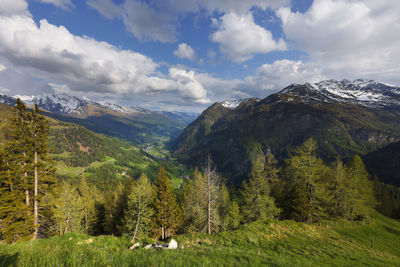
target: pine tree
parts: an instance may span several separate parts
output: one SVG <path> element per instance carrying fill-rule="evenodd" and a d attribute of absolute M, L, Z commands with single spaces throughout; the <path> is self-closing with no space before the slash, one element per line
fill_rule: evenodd
<path fill-rule="evenodd" d="M 58 187 L 55 191 L 54 198 L 55 196 L 55 204 L 53 208 L 53 213 L 56 223 L 55 228 L 59 235 L 65 234 L 69 232 L 82 232 L 82 226 L 81 222 L 84 217 L 84 212 L 81 198 L 76 187 L 64 181 Z"/>
<path fill-rule="evenodd" d="M 328 178 L 328 201 L 327 205 L 329 210 L 329 214 L 334 217 L 348 217 L 350 195 L 349 182 L 345 166 L 343 164 L 340 160 L 336 160 L 331 166 L 330 171 Z"/>
<path fill-rule="evenodd" d="M 14 161 L 13 154 L 9 154 L 7 150 L 0 146 L 0 228 L 0 240 L 3 239 L 7 242 L 15 242 L 21 240 L 28 240 L 32 238 L 33 228 L 33 217 L 29 208 L 25 203 L 25 186 L 23 179 L 21 178 L 23 171 L 18 164 Z"/>
<path fill-rule="evenodd" d="M 241 219 L 240 210 L 238 205 L 236 201 L 231 200 L 231 198 L 228 190 L 224 183 L 221 187 L 219 198 L 220 198 L 219 202 L 219 206 L 220 220 L 221 221 L 220 226 L 221 231 L 231 230 L 235 229 L 239 226 Z"/>
<path fill-rule="evenodd" d="M 30 130 L 33 155 L 33 172 L 34 176 L 33 185 L 33 208 L 35 229 L 34 234 L 34 240 L 38 237 L 40 222 L 39 220 L 40 198 L 48 192 L 53 190 L 57 183 L 56 179 L 54 177 L 55 170 L 53 166 L 56 164 L 48 157 L 48 149 L 49 123 L 45 117 L 40 114 L 41 112 L 36 104 L 31 114 Z"/>
<path fill-rule="evenodd" d="M 348 182 L 349 192 L 349 201 L 348 213 L 350 218 L 353 219 L 359 217 L 365 217 L 368 215 L 368 211 L 376 205 L 376 200 L 374 196 L 373 183 L 369 179 L 369 175 L 365 168 L 364 164 L 361 158 L 356 154 L 348 164 L 347 163 L 346 169 L 348 176 L 349 184 Z"/>
<path fill-rule="evenodd" d="M 207 200 L 206 183 L 205 176 L 200 172 L 196 169 L 193 176 L 193 179 L 188 180 L 184 187 L 184 202 L 183 207 L 184 211 L 183 213 L 184 225 L 185 231 L 190 232 L 205 232 L 207 228 Z"/>
<path fill-rule="evenodd" d="M 96 221 L 96 213 L 95 204 L 97 195 L 96 193 L 97 189 L 93 186 L 89 186 L 89 185 L 85 177 L 82 177 L 81 180 L 79 187 L 79 190 L 82 201 L 83 214 L 84 214 L 83 220 L 82 225 L 83 223 L 83 228 L 86 234 L 93 233 L 93 229 Z"/>
<path fill-rule="evenodd" d="M 164 239 L 169 236 L 180 226 L 181 220 L 181 212 L 178 206 L 176 201 L 176 197 L 172 190 L 169 179 L 165 171 L 164 167 L 160 166 L 157 178 L 155 182 L 155 195 L 154 199 L 155 215 L 155 220 L 156 224 L 161 230 L 161 238 Z"/>
<path fill-rule="evenodd" d="M 317 145 L 315 141 L 311 138 L 308 138 L 301 146 L 296 149 L 294 153 L 286 162 L 287 166 L 286 171 L 286 205 L 285 210 L 288 217 L 301 221 L 312 221 L 320 218 L 322 213 L 321 206 L 322 198 L 327 197 L 323 195 L 324 190 L 323 188 L 324 184 L 322 181 L 326 172 L 326 168 L 321 160 L 315 156 Z"/>
<path fill-rule="evenodd" d="M 146 237 L 150 231 L 151 225 L 151 221 L 154 211 L 152 206 L 153 198 L 153 189 L 151 184 L 149 180 L 143 172 L 140 177 L 134 184 L 128 197 L 128 206 L 125 211 L 125 215 L 123 219 L 123 232 L 130 235 L 133 241 L 139 238 Z"/>
<path fill-rule="evenodd" d="M 273 218 L 277 216 L 281 212 L 275 205 L 275 201 L 270 195 L 270 186 L 269 182 L 266 178 L 276 174 L 275 170 L 272 166 L 268 166 L 268 171 L 265 170 L 265 161 L 263 157 L 259 156 L 254 160 L 250 176 L 248 180 L 243 182 L 241 192 L 243 202 L 242 211 L 243 217 L 245 222 L 250 222 L 258 220 L 263 220 L 267 218 Z"/>

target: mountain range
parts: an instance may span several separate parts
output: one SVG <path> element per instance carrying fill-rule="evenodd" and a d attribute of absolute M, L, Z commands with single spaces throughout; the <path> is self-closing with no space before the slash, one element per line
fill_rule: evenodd
<path fill-rule="evenodd" d="M 103 102 L 101 103 L 64 94 L 46 94 L 35 96 L 22 96 L 18 95 L 12 96 L 0 95 L 0 103 L 14 106 L 18 97 L 29 106 L 35 103 L 44 110 L 46 115 L 62 121 L 76 123 L 96 132 L 103 133 L 112 136 L 122 138 L 137 144 L 156 142 L 160 140 L 166 140 L 182 131 L 184 127 L 196 118 L 198 114 L 194 113 L 155 111 L 149 110 L 139 107 L 125 107 L 115 104 Z"/>
<path fill-rule="evenodd" d="M 251 165 L 251 159 L 261 153 L 266 153 L 268 149 L 281 160 L 289 156 L 294 147 L 299 145 L 309 137 L 313 137 L 319 144 L 318 155 L 328 163 L 338 158 L 346 160 L 356 153 L 365 156 L 392 143 L 400 141 L 400 87 L 374 81 L 357 79 L 353 81 L 345 80 L 340 81 L 328 80 L 317 83 L 295 84 L 289 86 L 280 91 L 261 100 L 254 98 L 241 101 L 226 101 L 214 104 L 207 109 L 176 138 L 171 143 L 175 155 L 191 165 L 200 165 L 208 153 L 212 156 L 220 171 L 235 181 L 240 181 L 246 177 Z"/>

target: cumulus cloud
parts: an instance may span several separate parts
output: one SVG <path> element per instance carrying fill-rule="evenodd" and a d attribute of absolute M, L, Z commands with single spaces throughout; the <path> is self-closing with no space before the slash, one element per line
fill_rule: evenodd
<path fill-rule="evenodd" d="M 321 67 L 326 75 L 336 78 L 356 78 L 361 77 L 388 80 L 398 80 L 400 53 L 400 35 L 395 33 L 400 33 L 400 2 L 387 0 L 378 1 L 368 0 L 349 1 L 339 0 L 315 0 L 309 10 L 304 13 L 292 12 L 287 8 L 282 8 L 276 11 L 282 22 L 282 27 L 287 38 L 291 40 L 294 48 L 307 52 L 311 62 Z"/>
<path fill-rule="evenodd" d="M 71 0 L 39 0 L 41 3 L 52 4 L 57 7 L 68 11 L 75 7 Z"/>
<path fill-rule="evenodd" d="M 149 41 L 147 40 L 159 41 L 165 43 L 176 42 L 177 40 L 176 36 L 177 18 L 169 13 L 152 6 L 145 2 L 139 1 L 126 1 L 121 4 L 116 4 L 111 0 L 89 0 L 87 4 L 109 19 L 117 18 L 122 19 L 127 30 L 140 40 Z"/>
<path fill-rule="evenodd" d="M 141 40 L 152 40 L 166 43 L 177 41 L 177 28 L 179 27 L 177 18 L 188 13 L 194 13 L 204 11 L 210 15 L 216 12 L 221 14 L 234 12 L 236 14 L 243 15 L 248 12 L 253 7 L 257 7 L 263 9 L 270 8 L 275 9 L 289 4 L 291 0 L 251 0 L 247 1 L 229 0 L 158 0 L 146 2 L 135 0 L 125 0 L 118 5 L 111 0 L 88 0 L 87 4 L 104 16 L 109 19 L 113 19 L 117 18 L 122 19 L 128 31 Z"/>
<path fill-rule="evenodd" d="M 259 90 L 264 91 L 276 91 L 282 89 L 287 86 L 291 84 L 296 83 L 317 82 L 326 78 L 320 73 L 318 69 L 309 64 L 305 64 L 300 61 L 295 61 L 284 59 L 275 61 L 271 64 L 265 64 L 259 67 L 255 75 L 246 78 L 246 82 L 250 84 Z"/>
<path fill-rule="evenodd" d="M 28 5 L 26 1 L 24 0 L 1 0 L 0 5 L 0 15 L 18 15 L 16 14 L 25 15 L 29 15 L 29 13 L 27 10 Z"/>
<path fill-rule="evenodd" d="M 169 75 L 177 84 L 180 91 L 183 96 L 194 101 L 199 103 L 204 104 L 210 103 L 210 101 L 207 97 L 207 93 L 202 84 L 198 80 L 195 75 L 195 72 L 190 70 L 189 71 L 174 67 L 169 68 Z"/>
<path fill-rule="evenodd" d="M 211 40 L 220 44 L 221 52 L 225 54 L 229 58 L 238 63 L 241 63 L 250 59 L 257 53 L 267 53 L 273 51 L 279 51 L 286 50 L 286 42 L 282 39 L 276 41 L 274 40 L 271 32 L 256 24 L 255 24 L 253 16 L 251 12 L 249 12 L 243 15 L 238 15 L 234 13 L 228 13 L 222 16 L 218 21 L 214 20 L 218 30 L 211 35 Z"/>
<path fill-rule="evenodd" d="M 100 42 L 86 36 L 82 37 L 71 34 L 65 27 L 52 25 L 46 20 L 41 20 L 38 26 L 31 17 L 26 15 L 0 15 L 0 62 L 6 62 L 18 71 L 33 77 L 39 77 L 54 84 L 65 85 L 72 91 L 81 92 L 81 91 L 99 93 L 130 94 L 149 94 L 159 92 L 165 92 L 176 93 L 181 97 L 195 102 L 204 103 L 208 101 L 206 89 L 196 80 L 194 71 L 179 71 L 171 68 L 168 76 L 164 76 L 158 73 L 159 64 L 148 57 L 132 51 L 119 49 L 105 42 Z"/>
<path fill-rule="evenodd" d="M 174 51 L 174 55 L 180 58 L 184 59 L 188 59 L 193 61 L 196 59 L 196 55 L 195 52 L 191 46 L 186 44 L 187 43 L 181 43 L 180 45 L 179 43 L 178 49 Z"/>

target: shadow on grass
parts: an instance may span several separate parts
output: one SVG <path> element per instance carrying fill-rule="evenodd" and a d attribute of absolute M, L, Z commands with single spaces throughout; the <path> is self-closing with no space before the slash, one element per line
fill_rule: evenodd
<path fill-rule="evenodd" d="M 0 254 L 0 267 L 6 267 L 10 266 L 17 267 L 18 265 L 18 259 L 19 253 L 14 253 L 16 254 Z"/>

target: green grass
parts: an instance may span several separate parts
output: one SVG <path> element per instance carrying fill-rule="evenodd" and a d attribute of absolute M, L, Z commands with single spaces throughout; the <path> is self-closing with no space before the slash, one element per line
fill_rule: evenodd
<path fill-rule="evenodd" d="M 14 265 L 19 266 L 400 266 L 400 222 L 376 214 L 376 218 L 364 225 L 360 222 L 328 222 L 327 226 L 316 224 L 311 224 L 272 220 L 254 223 L 243 226 L 238 230 L 210 235 L 201 234 L 176 236 L 180 249 L 168 251 L 145 250 L 141 249 L 131 251 L 127 249 L 130 244 L 128 239 L 123 237 L 103 236 L 91 237 L 81 234 L 68 234 L 63 236 L 28 242 L 22 242 L 10 245 L 0 245 L 0 266 Z M 93 237 L 93 243 L 80 245 L 77 243 Z M 370 246 L 373 239 L 373 248 Z"/>

